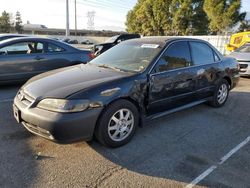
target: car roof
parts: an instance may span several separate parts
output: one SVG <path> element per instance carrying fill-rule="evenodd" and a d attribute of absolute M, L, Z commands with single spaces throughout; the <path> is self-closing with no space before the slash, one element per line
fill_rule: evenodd
<path fill-rule="evenodd" d="M 185 37 L 171 36 L 151 36 L 149 37 L 145 37 L 133 39 L 128 40 L 123 42 L 124 43 L 135 43 L 144 44 L 142 43 L 151 44 L 158 44 L 162 49 L 167 43 L 180 40 L 195 41 L 207 43 L 209 42 L 200 39 L 190 38 Z"/>
<path fill-rule="evenodd" d="M 28 40 L 26 39 L 31 40 L 44 40 L 44 41 L 48 40 L 52 40 L 54 39 L 39 37 L 29 36 L 25 36 L 23 37 L 19 37 L 7 39 L 4 41 L 10 41 L 14 40 L 19 41 Z"/>
<path fill-rule="evenodd" d="M 36 41 L 38 40 L 42 42 L 51 42 L 69 50 L 71 49 L 72 50 L 78 50 L 80 49 L 76 48 L 75 47 L 63 42 L 60 42 L 60 41 L 49 38 L 40 37 L 36 37 L 30 36 L 32 37 L 22 37 L 12 38 L 1 41 L 0 42 L 0 46 L 7 44 L 7 45 L 13 42 L 16 43 L 16 42 L 20 42 L 28 40 L 32 41 Z"/>
<path fill-rule="evenodd" d="M 0 34 L 0 37 L 13 36 L 27 36 L 29 35 L 19 34 L 15 34 L 11 33 L 13 34 Z"/>
<path fill-rule="evenodd" d="M 11 38 L 1 41 L 0 40 L 0 45 L 7 43 L 16 42 L 20 42 L 28 40 L 32 41 L 36 41 L 38 40 L 42 42 L 50 42 L 62 44 L 68 46 L 72 48 L 74 48 L 73 46 L 66 44 L 68 43 L 61 42 L 57 40 L 51 38 L 39 37 L 27 36 L 29 37 L 23 37 Z"/>

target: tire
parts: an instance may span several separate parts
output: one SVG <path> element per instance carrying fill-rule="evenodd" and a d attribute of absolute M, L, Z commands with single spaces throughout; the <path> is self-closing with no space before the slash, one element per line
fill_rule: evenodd
<path fill-rule="evenodd" d="M 212 101 L 209 101 L 209 105 L 211 105 L 211 106 L 216 108 L 221 107 L 226 103 L 229 93 L 229 84 L 227 80 L 223 79 L 216 85 L 216 86 Z"/>
<path fill-rule="evenodd" d="M 137 127 L 139 123 L 139 114 L 137 109 L 135 105 L 127 100 L 121 99 L 110 104 L 105 110 L 102 114 L 98 121 L 97 126 L 95 132 L 95 136 L 100 143 L 106 146 L 113 147 L 118 147 L 124 145 L 130 141 L 134 135 Z"/>

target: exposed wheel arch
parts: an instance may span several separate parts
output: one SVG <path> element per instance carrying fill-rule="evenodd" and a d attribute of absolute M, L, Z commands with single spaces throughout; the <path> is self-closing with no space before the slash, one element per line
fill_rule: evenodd
<path fill-rule="evenodd" d="M 232 81 L 229 76 L 224 76 L 223 79 L 225 79 L 228 83 L 230 87 L 229 89 L 233 88 L 232 87 Z"/>

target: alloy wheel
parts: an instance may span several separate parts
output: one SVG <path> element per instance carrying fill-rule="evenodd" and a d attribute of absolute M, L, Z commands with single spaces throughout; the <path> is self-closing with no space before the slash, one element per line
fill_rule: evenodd
<path fill-rule="evenodd" d="M 228 92 L 228 88 L 226 84 L 222 84 L 219 89 L 218 91 L 217 98 L 219 104 L 220 104 L 224 103 L 227 98 Z"/>
<path fill-rule="evenodd" d="M 127 138 L 130 134 L 133 128 L 134 124 L 134 116 L 131 110 L 127 109 L 124 108 L 117 111 L 113 114 L 109 121 L 108 128 L 108 134 L 110 138 L 114 141 L 122 141 Z"/>

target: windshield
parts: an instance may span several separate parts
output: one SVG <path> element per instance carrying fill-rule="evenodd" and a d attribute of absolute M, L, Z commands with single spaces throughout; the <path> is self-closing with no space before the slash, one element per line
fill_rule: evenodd
<path fill-rule="evenodd" d="M 234 51 L 239 52 L 246 53 L 250 53 L 250 44 L 245 44 L 247 45 L 244 45 L 236 50 Z"/>
<path fill-rule="evenodd" d="M 103 67 L 116 69 L 121 71 L 132 72 L 141 72 L 147 68 L 150 63 L 156 56 L 160 51 L 161 49 L 158 44 L 153 44 L 131 43 L 123 43 L 121 44 L 116 46 L 107 51 L 94 59 L 89 63 L 94 64 Z"/>
<path fill-rule="evenodd" d="M 107 43 L 114 43 L 119 36 L 120 35 L 115 35 L 117 36 L 114 36 L 105 41 Z"/>

